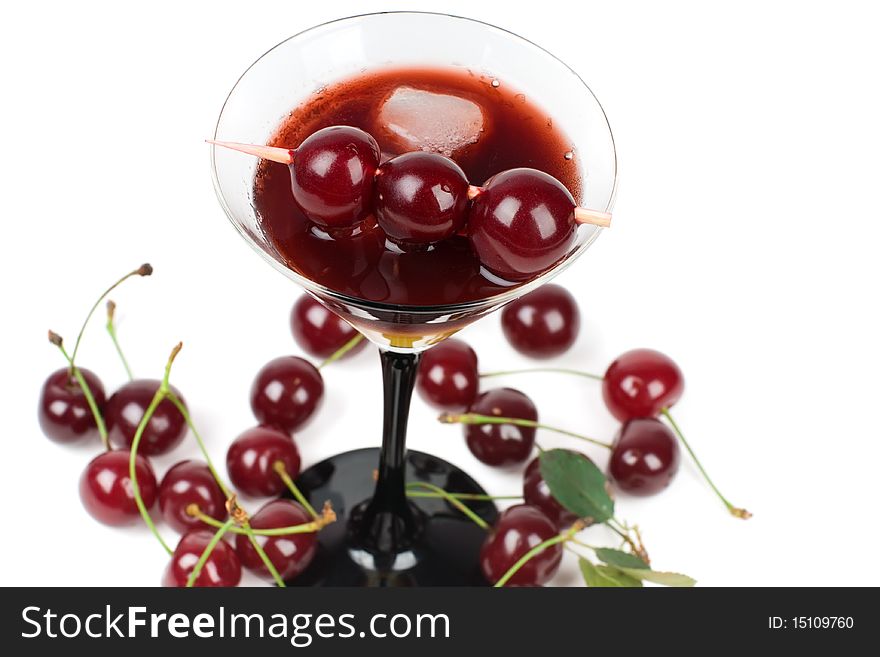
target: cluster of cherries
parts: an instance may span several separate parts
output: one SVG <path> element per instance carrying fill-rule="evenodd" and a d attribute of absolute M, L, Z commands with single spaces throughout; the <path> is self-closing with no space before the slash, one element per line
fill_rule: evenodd
<path fill-rule="evenodd" d="M 162 382 L 150 379 L 130 379 L 108 398 L 98 375 L 75 364 L 76 348 L 67 366 L 52 373 L 42 386 L 38 410 L 39 423 L 46 436 L 60 444 L 106 437 L 106 449 L 90 461 L 81 476 L 79 490 L 83 506 L 94 519 L 111 526 L 131 525 L 141 518 L 130 473 L 130 452 L 135 436 Z M 135 463 L 137 490 L 148 514 L 156 507 L 167 525 L 182 534 L 162 580 L 165 586 L 184 586 L 219 525 L 236 509 L 235 499 L 206 461 L 184 460 L 170 467 L 159 482 L 149 457 L 171 453 L 183 440 L 190 426 L 187 408 L 180 391 L 170 385 L 169 395 L 156 406 L 141 431 Z M 238 491 L 254 497 L 278 497 L 300 472 L 301 458 L 292 434 L 307 424 L 321 404 L 325 387 L 319 369 L 303 358 L 287 356 L 271 360 L 256 374 L 249 400 L 258 425 L 243 432 L 228 447 L 226 462 L 229 479 Z M 295 304 L 290 321 L 295 339 L 315 357 L 326 358 L 356 352 L 365 344 L 354 329 L 307 295 Z M 239 532 L 232 543 L 217 541 L 194 583 L 198 586 L 236 586 L 245 567 L 266 578 L 274 577 L 248 536 Z M 318 545 L 314 531 L 254 537 L 282 580 L 292 579 L 309 565 Z M 272 499 L 248 519 L 251 530 L 270 530 L 300 526 L 315 520 L 315 511 L 288 499 Z M 49 339 L 67 355 L 60 337 L 51 332 Z M 146 265 L 131 274 L 149 275 L 153 269 Z M 116 342 L 112 313 L 108 318 L 108 330 Z"/>
<path fill-rule="evenodd" d="M 438 153 L 418 151 L 405 153 L 382 162 L 380 149 L 375 139 L 363 130 L 348 126 L 331 126 L 311 134 L 296 150 L 225 142 L 211 142 L 290 166 L 292 195 L 299 208 L 315 224 L 332 235 L 343 236 L 372 214 L 390 241 L 403 250 L 422 249 L 458 234 L 466 234 L 483 268 L 500 278 L 515 282 L 527 280 L 550 268 L 570 250 L 579 222 L 608 226 L 610 214 L 578 208 L 571 194 L 561 182 L 546 173 L 531 168 L 517 168 L 495 174 L 481 187 L 470 185 L 463 170 L 451 159 Z"/>
<path fill-rule="evenodd" d="M 608 409 L 622 424 L 614 440 L 609 444 L 567 431 L 561 433 L 582 438 L 611 450 L 607 471 L 611 483 L 618 491 L 641 496 L 656 494 L 671 484 L 681 461 L 679 441 L 693 454 L 668 412 L 681 397 L 684 387 L 682 372 L 672 359 L 652 349 L 638 349 L 626 352 L 613 361 L 603 376 L 556 368 L 479 373 L 476 351 L 459 339 L 448 339 L 423 354 L 416 386 L 425 401 L 443 411 L 442 422 L 463 424 L 466 444 L 475 458 L 491 466 L 506 466 L 525 462 L 534 454 L 536 428 L 554 429 L 538 423 L 537 405 L 522 391 L 505 387 L 480 392 L 480 378 L 550 370 L 601 380 L 603 398 Z M 533 546 L 546 541 L 579 520 L 555 499 L 541 474 L 539 459 L 535 456 L 525 468 L 522 487 L 524 503 L 503 511 L 483 546 L 481 564 L 485 577 L 495 582 Z M 561 354 L 575 342 L 580 324 L 578 307 L 572 295 L 558 285 L 548 284 L 506 306 L 502 314 L 502 328 L 511 345 L 522 353 L 537 359 Z M 562 556 L 562 546 L 557 544 L 536 555 L 508 581 L 515 585 L 542 585 L 556 572 Z M 706 476 L 707 481 L 734 517 L 748 518 L 751 514 L 730 504 Z M 660 418 L 665 417 L 678 432 L 674 433 Z"/>

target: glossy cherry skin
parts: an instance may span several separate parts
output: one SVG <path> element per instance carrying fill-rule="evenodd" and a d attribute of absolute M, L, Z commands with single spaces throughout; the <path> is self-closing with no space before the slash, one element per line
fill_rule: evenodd
<path fill-rule="evenodd" d="M 519 168 L 505 171 L 494 176 L 485 183 L 483 190 L 474 200 L 468 216 L 468 234 L 472 246 L 484 268 L 504 280 L 517 282 L 530 279 L 550 268 L 568 253 L 575 236 L 574 210 L 577 204 L 564 185 L 548 174 L 533 169 Z"/>
<path fill-rule="evenodd" d="M 129 450 L 113 450 L 99 454 L 88 464 L 80 478 L 79 491 L 82 502 L 89 514 L 98 521 L 111 526 L 119 526 L 136 523 L 140 518 L 140 513 L 135 500 L 132 484 L 129 474 Z M 148 512 L 156 503 L 158 484 L 152 467 L 145 457 L 138 454 L 135 467 L 140 495 Z"/>
<path fill-rule="evenodd" d="M 304 294 L 297 300 L 292 309 L 290 319 L 291 331 L 295 340 L 299 346 L 313 357 L 325 359 L 331 356 L 359 334 L 351 325 L 308 294 Z M 345 358 L 360 352 L 367 344 L 367 340 L 362 340 L 345 354 Z"/>
<path fill-rule="evenodd" d="M 608 469 L 609 478 L 618 489 L 634 495 L 647 496 L 660 492 L 669 485 L 677 472 L 680 464 L 680 451 L 677 440 L 671 430 L 662 422 L 652 417 L 628 420 L 622 427 L 614 442 Z"/>
<path fill-rule="evenodd" d="M 182 536 L 176 547 L 163 576 L 162 583 L 163 587 L 185 587 L 196 564 L 213 536 L 214 531 L 202 530 L 192 530 Z M 241 563 L 235 550 L 224 540 L 220 540 L 213 549 L 194 583 L 195 587 L 234 587 L 239 584 L 242 572 Z"/>
<path fill-rule="evenodd" d="M 439 154 L 419 151 L 404 154 L 383 163 L 376 178 L 375 195 L 375 210 L 377 221 L 390 240 L 403 246 L 410 245 L 428 244 L 446 239 L 457 233 L 465 223 L 467 213 L 469 184 L 464 172 L 454 161 Z"/>
<path fill-rule="evenodd" d="M 573 345 L 578 336 L 580 328 L 580 315 L 576 300 L 566 289 L 558 285 L 547 284 L 505 306 L 501 318 L 502 329 L 508 341 L 519 352 L 534 358 L 548 358 L 562 354 Z"/>
<path fill-rule="evenodd" d="M 311 418 L 323 401 L 324 385 L 320 372 L 310 363 L 302 358 L 291 356 L 275 358 L 260 369 L 252 385 L 250 395 L 251 408 L 258 421 L 262 424 L 275 426 L 289 432 L 302 428 Z"/>
<path fill-rule="evenodd" d="M 106 405 L 105 416 L 110 441 L 116 446 L 122 448 L 130 448 L 138 427 L 160 385 L 159 380 L 141 379 L 126 383 L 111 396 Z M 180 444 L 188 430 L 183 414 L 166 398 L 158 406 L 147 424 L 139 444 L 138 453 L 149 456 L 165 454 Z M 185 403 L 178 390 L 171 385 L 171 390 L 181 401 Z"/>
<path fill-rule="evenodd" d="M 305 570 L 315 555 L 317 543 L 316 534 L 313 532 L 280 536 L 255 536 L 257 540 L 282 578 L 287 581 Z M 283 499 L 269 502 L 251 517 L 250 526 L 255 529 L 269 529 L 300 525 L 313 520 L 302 506 L 292 501 Z M 242 564 L 246 568 L 265 578 L 271 578 L 271 575 L 246 535 L 235 535 L 235 547 Z"/>
<path fill-rule="evenodd" d="M 416 386 L 422 398 L 436 408 L 449 411 L 461 411 L 470 407 L 475 401 L 479 388 L 478 362 L 476 353 L 469 345 L 459 339 L 450 338 L 431 348 L 423 354 L 419 366 Z"/>
<path fill-rule="evenodd" d="M 38 417 L 41 429 L 48 438 L 58 443 L 70 443 L 88 437 L 98 437 L 98 433 L 96 421 L 83 392 L 75 378 L 69 376 L 69 368 L 65 367 L 54 372 L 47 378 L 42 387 L 38 407 Z M 89 387 L 99 410 L 103 412 L 106 401 L 104 388 L 99 378 L 92 371 L 82 368 L 78 368 Z"/>
<path fill-rule="evenodd" d="M 230 479 L 236 488 L 247 495 L 256 496 L 276 496 L 286 489 L 286 485 L 274 468 L 274 464 L 280 461 L 291 478 L 296 478 L 300 472 L 301 460 L 296 445 L 291 437 L 275 428 L 261 426 L 247 430 L 235 439 L 230 446 L 227 453 L 227 468 Z"/>
<path fill-rule="evenodd" d="M 525 503 L 536 507 L 560 530 L 567 529 L 578 519 L 577 515 L 567 510 L 553 497 L 547 484 L 541 475 L 539 458 L 537 457 L 530 462 L 525 471 L 523 486 L 523 495 Z M 581 456 L 586 456 L 572 450 L 566 450 Z"/>
<path fill-rule="evenodd" d="M 475 425 L 465 424 L 464 431 L 467 445 L 472 453 L 481 461 L 489 465 L 503 465 L 524 462 L 531 454 L 535 439 L 535 428 L 508 424 L 487 424 Z M 538 417 L 537 409 L 529 397 L 517 390 L 509 388 L 500 388 L 481 393 L 467 412 L 481 415 L 516 418 L 537 421 Z"/>
<path fill-rule="evenodd" d="M 194 529 L 208 529 L 207 525 L 187 512 L 187 508 L 194 503 L 201 512 L 217 520 L 224 520 L 227 514 L 225 506 L 225 497 L 206 463 L 196 460 L 186 460 L 178 463 L 168 470 L 160 483 L 158 494 L 159 507 L 163 517 L 170 527 L 181 533 Z"/>
<path fill-rule="evenodd" d="M 634 349 L 623 354 L 613 361 L 606 371 L 602 386 L 603 398 L 608 409 L 618 420 L 623 421 L 633 418 L 657 417 L 664 408 L 669 408 L 678 401 L 684 390 L 683 374 L 677 365 L 667 356 L 657 351 L 646 349 Z"/>
<path fill-rule="evenodd" d="M 375 172 L 379 165 L 380 157 L 379 147 L 374 138 L 362 130 L 347 126 L 333 126 L 319 130 L 306 138 L 295 152 L 293 162 L 290 166 L 293 198 L 301 209 L 315 223 L 330 230 L 348 228 L 362 221 L 372 210 L 372 195 Z"/>
<path fill-rule="evenodd" d="M 490 583 L 495 583 L 522 557 L 532 548 L 558 534 L 556 526 L 537 507 L 526 504 L 511 506 L 500 515 L 493 529 L 482 546 L 480 556 L 480 564 L 483 574 Z M 562 558 L 562 545 L 556 544 L 547 548 L 528 561 L 508 580 L 509 584 L 524 586 L 542 585 L 551 579 L 558 569 Z"/>

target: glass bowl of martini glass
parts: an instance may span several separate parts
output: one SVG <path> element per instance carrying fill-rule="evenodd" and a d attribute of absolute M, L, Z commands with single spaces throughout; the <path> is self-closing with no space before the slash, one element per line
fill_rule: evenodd
<path fill-rule="evenodd" d="M 405 438 L 410 401 L 421 353 L 471 323 L 546 282 L 572 264 L 598 236 L 602 228 L 586 223 L 576 225 L 563 253 L 535 271 L 510 276 L 482 262 L 465 229 L 436 244 L 414 246 L 388 237 L 372 215 L 343 231 L 312 223 L 291 194 L 291 172 L 284 164 L 213 145 L 211 155 L 213 181 L 222 208 L 246 242 L 270 264 L 353 325 L 380 348 L 384 393 L 384 422 L 381 446 L 340 453 L 303 471 L 296 483 L 314 506 L 331 501 L 339 519 L 319 533 L 319 549 L 309 568 L 289 584 L 312 586 L 394 586 L 483 585 L 478 554 L 486 533 L 440 498 L 407 498 L 406 482 L 423 481 L 455 493 L 484 494 L 483 490 L 466 472 L 436 456 L 406 449 Z M 522 38 L 486 23 L 441 14 L 394 12 L 351 17 L 311 28 L 275 45 L 244 72 L 229 94 L 216 125 L 214 140 L 269 146 L 292 153 L 310 134 L 329 126 L 348 124 L 374 136 L 383 162 L 409 151 L 435 152 L 453 159 L 476 188 L 500 172 L 524 166 L 544 171 L 564 184 L 579 207 L 600 216 L 612 211 L 618 170 L 613 139 L 602 106 L 577 74 L 549 52 Z M 492 501 L 466 501 L 473 511 L 491 524 L 498 512 Z M 498 221 L 512 220 L 518 211 L 515 199 L 493 209 Z M 547 226 L 539 203 L 530 219 L 539 235 Z"/>

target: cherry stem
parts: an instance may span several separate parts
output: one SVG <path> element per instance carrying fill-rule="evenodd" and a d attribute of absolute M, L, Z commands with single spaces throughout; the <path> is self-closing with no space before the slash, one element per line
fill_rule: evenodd
<path fill-rule="evenodd" d="M 456 423 L 472 425 L 495 424 L 509 424 L 547 430 L 588 442 L 610 450 L 613 446 L 608 443 L 583 435 L 530 420 L 517 418 L 489 416 L 471 413 L 457 414 L 443 413 L 438 418 L 439 422 L 449 424 Z"/>
<path fill-rule="evenodd" d="M 234 526 L 234 520 L 230 518 L 227 522 L 221 525 L 204 549 L 188 578 L 186 585 L 187 589 L 193 587 L 209 557 L 226 532 Z"/>
<path fill-rule="evenodd" d="M 219 475 L 212 461 L 209 453 L 203 440 L 196 427 L 188 410 L 181 400 L 170 390 L 166 394 L 166 398 L 176 407 L 181 414 L 196 440 L 202 454 L 205 459 L 208 468 L 220 488 L 228 499 L 231 494 L 231 490 Z"/>
<path fill-rule="evenodd" d="M 108 300 L 106 305 L 107 311 L 107 316 L 106 329 L 108 333 L 127 374 L 129 381 L 133 381 L 134 377 L 132 371 L 119 343 L 114 320 L 116 305 L 112 300 Z"/>
<path fill-rule="evenodd" d="M 324 514 L 319 516 L 313 521 L 298 525 L 267 529 L 258 529 L 233 526 L 228 530 L 234 534 L 261 536 L 283 536 L 295 534 L 316 533 L 335 520 L 336 516 L 331 507 L 325 507 Z M 202 512 L 195 504 L 187 508 L 187 514 L 197 518 L 205 524 L 218 529 L 225 524 Z"/>
<path fill-rule="evenodd" d="M 713 482 L 685 438 L 680 428 L 674 420 L 669 412 L 668 408 L 663 408 L 660 413 L 666 418 L 673 428 L 678 437 L 690 455 L 705 480 L 727 508 L 731 515 L 741 519 L 747 519 L 753 516 L 751 513 L 743 508 L 736 507 L 727 500 Z"/>
<path fill-rule="evenodd" d="M 98 407 L 93 394 L 87 382 L 78 368 L 74 364 L 63 345 L 61 338 L 56 334 L 50 331 L 50 341 L 57 346 L 68 363 L 70 371 L 82 390 L 96 423 L 103 446 L 108 452 L 110 449 L 108 434 L 104 420 L 100 410 Z"/>
<path fill-rule="evenodd" d="M 490 528 L 489 524 L 453 495 L 441 488 L 427 482 L 415 481 L 406 484 L 406 488 L 417 487 L 424 488 L 438 495 L 464 514 L 478 526 L 487 532 Z"/>
<path fill-rule="evenodd" d="M 253 547 L 263 562 L 276 584 L 280 588 L 286 588 L 286 585 L 271 560 L 262 547 L 254 534 L 254 530 L 250 527 L 249 523 L 245 522 L 242 527 Z"/>
<path fill-rule="evenodd" d="M 359 344 L 365 337 L 359 333 L 351 338 L 346 344 L 341 347 L 324 361 L 317 366 L 319 370 L 328 365 L 340 359 Z"/>
<path fill-rule="evenodd" d="M 458 500 L 489 501 L 502 500 L 519 500 L 523 499 L 523 495 L 516 495 L 496 496 L 484 494 L 454 493 L 448 492 L 444 495 L 432 492 L 412 491 L 407 491 L 406 496 L 414 498 L 444 498 L 451 497 Z"/>
<path fill-rule="evenodd" d="M 296 499 L 306 510 L 313 518 L 317 519 L 319 515 L 308 501 L 289 475 L 286 470 L 284 463 L 281 461 L 277 461 L 273 464 L 273 468 L 285 484 Z"/>
<path fill-rule="evenodd" d="M 123 276 L 104 291 L 91 308 L 82 325 L 76 340 L 73 352 L 70 359 L 72 368 L 75 361 L 82 338 L 86 327 L 93 314 L 99 305 L 106 297 L 111 292 L 118 286 L 130 277 L 137 276 L 150 276 L 153 272 L 153 267 L 146 262 L 145 264 Z"/>
<path fill-rule="evenodd" d="M 152 417 L 156 409 L 165 397 L 165 389 L 160 386 L 143 416 L 134 436 L 130 450 L 129 469 L 129 476 L 136 504 L 145 523 L 159 542 L 170 556 L 174 553 L 164 540 L 155 525 L 143 501 L 137 479 L 136 465 L 137 453 L 143 434 L 149 421 Z M 175 358 L 173 353 L 171 359 Z"/>
<path fill-rule="evenodd" d="M 631 549 L 634 554 L 643 560 L 646 564 L 650 564 L 650 557 L 642 542 L 640 533 L 637 528 L 632 528 L 636 535 L 636 541 L 629 534 L 629 527 L 624 525 L 614 518 L 610 518 L 605 524 L 621 538 Z"/>
<path fill-rule="evenodd" d="M 574 535 L 585 528 L 583 521 L 577 520 L 568 530 L 542 542 L 531 549 L 518 560 L 494 585 L 497 588 L 503 587 L 526 563 L 549 547 L 560 543 L 564 543 L 573 539 Z"/>
<path fill-rule="evenodd" d="M 604 377 L 600 375 L 572 369 L 560 368 L 526 368 L 520 369 L 482 373 L 479 376 L 483 378 L 529 373 L 560 373 L 578 376 L 591 379 L 598 381 L 602 381 Z"/>

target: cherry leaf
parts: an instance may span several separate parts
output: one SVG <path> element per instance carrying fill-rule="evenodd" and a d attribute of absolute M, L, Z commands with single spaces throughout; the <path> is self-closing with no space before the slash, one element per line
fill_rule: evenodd
<path fill-rule="evenodd" d="M 696 580 L 686 575 L 678 573 L 670 572 L 654 571 L 649 569 L 633 568 L 624 568 L 618 569 L 627 575 L 637 579 L 671 587 L 692 587 L 696 584 Z"/>
<path fill-rule="evenodd" d="M 613 517 L 614 503 L 607 490 L 607 480 L 599 468 L 590 460 L 581 454 L 562 449 L 553 449 L 540 453 L 540 468 L 541 476 L 547 484 L 553 497 L 566 509 L 581 518 L 589 518 L 595 523 L 602 523 Z"/>
<path fill-rule="evenodd" d="M 618 550 L 609 548 L 598 548 L 595 551 L 597 557 L 603 562 L 609 565 L 620 568 L 645 569 L 649 569 L 649 565 L 636 555 Z"/>
<path fill-rule="evenodd" d="M 580 569 L 587 587 L 603 587 L 607 588 L 614 587 L 641 587 L 643 582 L 613 567 L 604 565 L 596 565 L 584 558 L 579 558 Z"/>

